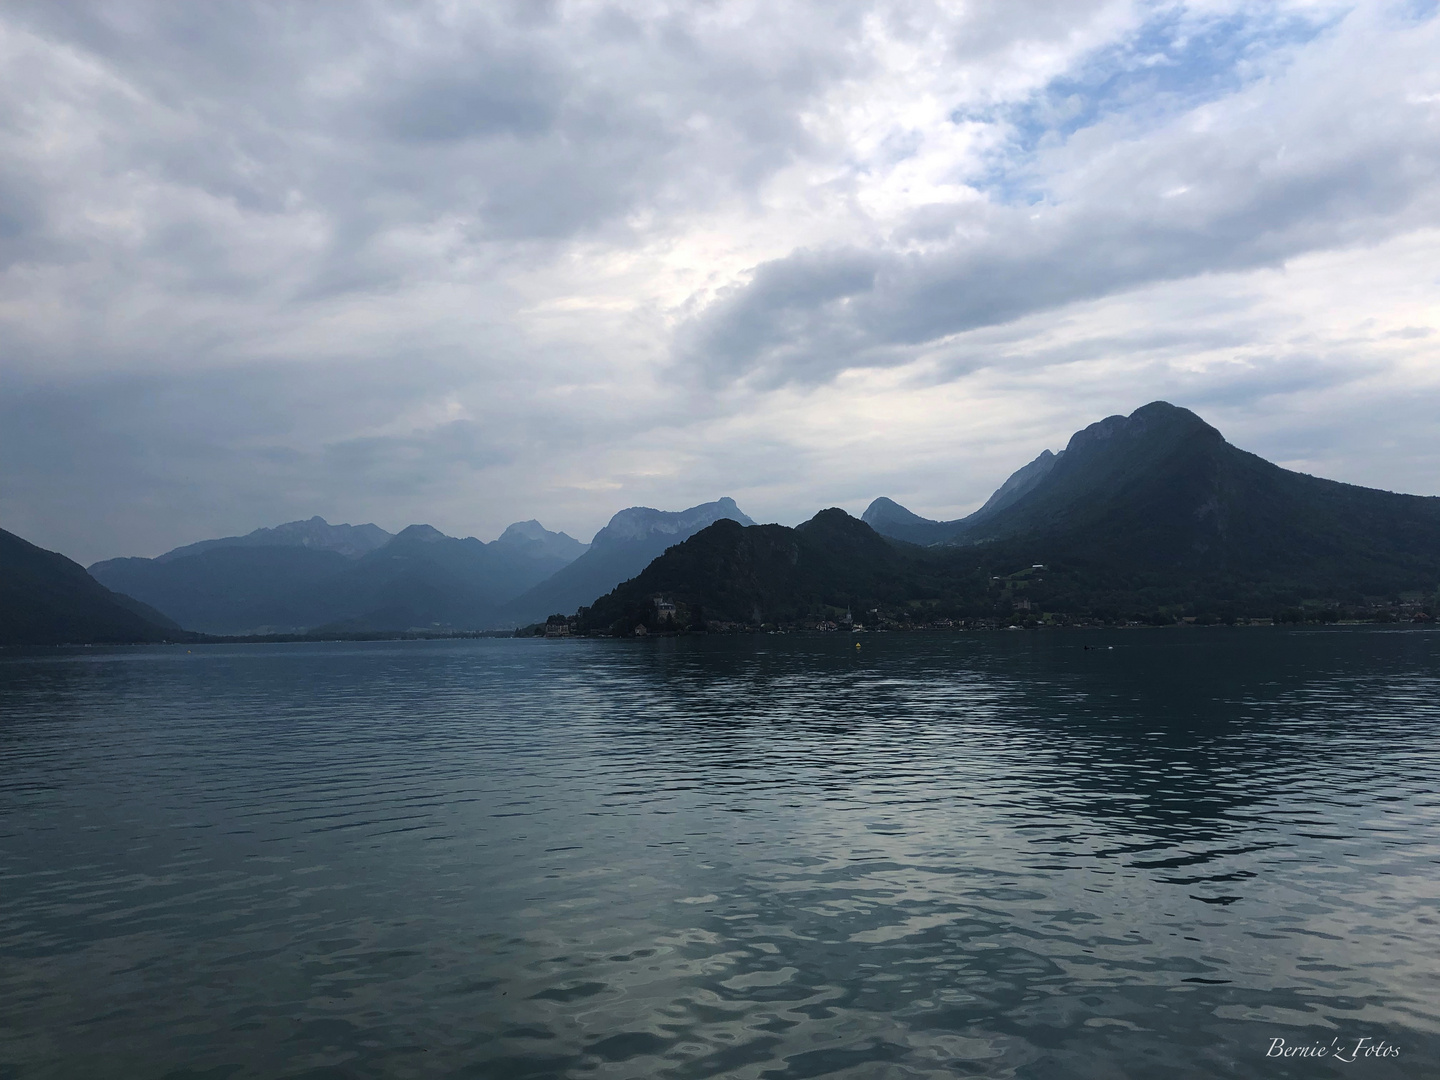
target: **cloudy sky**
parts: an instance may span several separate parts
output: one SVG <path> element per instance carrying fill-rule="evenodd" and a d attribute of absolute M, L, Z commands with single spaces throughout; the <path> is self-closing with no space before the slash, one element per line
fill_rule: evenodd
<path fill-rule="evenodd" d="M 396 529 L 416 520 L 485 539 L 530 516 L 585 539 L 623 505 L 677 508 L 729 494 L 756 519 L 794 523 L 831 504 L 859 512 L 878 494 L 947 519 L 976 507 L 1009 472 L 1087 423 L 1160 397 L 1196 410 L 1239 445 L 1299 470 L 1390 489 L 1440 495 L 1440 22 L 1434 0 L 789 2 L 147 3 L 9 2 L 0 13 L 0 526 L 87 563 L 314 515 Z"/>

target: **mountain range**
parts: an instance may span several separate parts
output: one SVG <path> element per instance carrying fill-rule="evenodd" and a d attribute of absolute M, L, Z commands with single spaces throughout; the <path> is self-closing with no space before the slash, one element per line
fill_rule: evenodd
<path fill-rule="evenodd" d="M 374 525 L 331 525 L 318 517 L 234 537 L 197 542 L 150 559 L 124 558 L 95 563 L 89 572 L 101 585 L 145 602 L 186 628 L 212 634 L 482 630 L 532 621 L 589 601 L 637 573 L 666 548 L 727 514 L 751 524 L 730 498 L 673 513 L 637 507 L 618 512 L 589 546 L 531 520 L 511 525 L 493 542 L 451 537 L 420 523 L 392 535 Z"/>
<path fill-rule="evenodd" d="M 384 545 L 393 539 L 393 535 L 373 524 L 354 526 L 348 524 L 330 525 L 322 517 L 316 516 L 307 520 L 291 522 L 272 528 L 259 528 L 246 535 L 205 540 L 173 549 L 157 557 L 155 562 L 167 562 L 196 555 L 215 548 L 254 547 L 283 547 L 335 552 L 350 558 L 357 558 Z"/>
<path fill-rule="evenodd" d="M 1061 454 L 1043 454 L 1013 475 L 976 513 L 948 523 L 921 518 L 890 499 L 876 499 L 859 522 L 839 510 L 827 510 L 798 528 L 712 526 L 656 560 L 643 574 L 596 601 L 580 620 L 583 628 L 618 632 L 653 618 L 656 595 L 679 606 L 690 621 L 801 622 L 830 618 L 843 609 L 887 611 L 893 623 L 920 617 L 994 617 L 1032 610 L 1171 621 L 1189 615 L 1263 615 L 1311 601 L 1341 606 L 1408 594 L 1434 597 L 1440 584 L 1440 498 L 1388 493 L 1291 472 L 1233 446 L 1193 412 L 1157 401 L 1126 416 L 1112 416 L 1077 432 Z"/>
<path fill-rule="evenodd" d="M 515 523 L 493 542 L 450 537 L 427 525 L 413 525 L 393 535 L 374 525 L 332 525 L 318 518 L 184 546 L 153 559 L 112 559 L 84 569 L 62 557 L 0 532 L 0 641 L 158 640 L 184 633 L 451 631 L 513 627 L 576 611 L 578 629 L 631 633 L 635 625 L 814 624 L 865 611 L 898 625 L 931 618 L 1007 618 L 1022 611 L 1169 621 L 1188 615 L 1264 614 L 1298 604 L 1361 605 L 1394 597 L 1435 597 L 1440 579 L 1440 498 L 1395 494 L 1295 473 L 1233 446 L 1196 414 L 1156 401 L 1126 416 L 1110 416 L 1076 433 L 1060 453 L 1046 451 L 1012 475 L 977 512 L 953 521 L 929 520 L 886 498 L 875 499 L 860 520 L 834 508 L 795 528 L 756 524 L 728 497 L 675 513 L 635 506 L 617 513 L 588 545 L 531 521 Z"/>

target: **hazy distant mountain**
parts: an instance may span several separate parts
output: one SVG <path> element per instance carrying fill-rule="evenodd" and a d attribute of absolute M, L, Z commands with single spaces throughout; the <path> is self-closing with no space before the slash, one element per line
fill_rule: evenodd
<path fill-rule="evenodd" d="M 371 631 L 414 628 L 485 629 L 496 625 L 496 608 L 567 565 L 575 557 L 568 553 L 585 547 L 564 534 L 550 533 L 532 522 L 511 526 L 501 538 L 487 544 L 473 538 L 453 539 L 426 525 L 409 526 L 382 548 L 368 554 L 317 591 L 329 616 L 319 625 L 350 631 Z"/>
<path fill-rule="evenodd" d="M 1011 475 L 990 497 L 982 507 L 965 518 L 948 521 L 939 521 L 923 518 L 890 499 L 882 497 L 873 500 L 861 519 L 883 535 L 924 546 L 952 541 L 976 524 L 987 519 L 1020 500 L 1047 476 L 1064 453 L 1056 454 L 1046 449 L 1035 459 Z"/>
<path fill-rule="evenodd" d="M 80 565 L 62 555 L 38 547 L 9 532 L 0 529 L 0 645 L 43 645 L 68 643 L 134 642 L 155 641 L 181 636 L 179 627 L 152 609 L 128 596 L 117 595 L 94 580 Z"/>
<path fill-rule="evenodd" d="M 330 525 L 322 517 L 316 516 L 308 520 L 290 522 L 271 528 L 259 528 L 246 535 L 206 540 L 176 548 L 157 557 L 154 561 L 165 562 L 194 555 L 219 547 L 302 547 L 314 550 L 333 551 L 350 558 L 357 558 L 388 543 L 393 535 L 371 523 L 354 526 L 348 524 Z"/>
<path fill-rule="evenodd" d="M 302 631 L 323 628 L 384 631 L 416 628 L 479 629 L 492 625 L 494 608 L 553 574 L 585 550 L 585 545 L 531 522 L 517 523 L 492 543 L 448 537 L 429 525 L 414 525 L 393 536 L 372 526 L 330 526 L 318 518 L 249 534 L 241 543 L 205 541 L 155 559 L 117 559 L 95 564 L 90 571 L 100 582 L 139 597 L 190 629 L 219 634 Z M 386 542 L 356 555 L 357 547 L 375 540 L 378 533 Z"/>
<path fill-rule="evenodd" d="M 723 518 L 749 526 L 755 524 L 729 497 L 674 513 L 643 507 L 633 507 L 620 511 L 594 536 L 588 551 L 543 582 L 503 606 L 498 613 L 503 623 L 519 625 L 539 620 L 556 613 L 569 614 L 636 575 L 665 550 Z"/>
<path fill-rule="evenodd" d="M 206 540 L 179 547 L 152 559 L 126 558 L 101 561 L 89 567 L 91 575 L 112 589 L 138 597 L 187 628 L 209 633 L 243 633 L 255 630 L 286 632 L 306 628 L 317 613 L 311 591 L 365 554 L 391 541 L 392 535 L 375 525 L 331 525 L 319 516 L 256 530 L 246 535 Z"/>
<path fill-rule="evenodd" d="M 616 548 L 627 542 L 646 542 L 667 537 L 684 539 L 719 519 L 735 520 L 745 525 L 754 524 L 728 496 L 712 502 L 697 505 L 682 511 L 674 512 L 661 511 L 645 507 L 631 507 L 616 513 L 605 527 L 600 530 L 592 540 L 592 545 L 604 548 Z"/>
<path fill-rule="evenodd" d="M 313 591 L 351 566 L 353 561 L 335 551 L 319 551 L 297 546 L 220 546 L 171 560 L 130 558 L 109 560 L 91 566 L 91 574 L 105 586 L 136 596 L 189 629 L 211 634 L 239 634 L 253 632 L 294 632 L 315 624 L 318 614 Z"/>
<path fill-rule="evenodd" d="M 537 556 L 558 558 L 570 562 L 585 553 L 589 546 L 562 532 L 552 532 L 544 528 L 538 521 L 532 519 L 512 524 L 501 534 L 496 543 L 525 548 Z"/>
<path fill-rule="evenodd" d="M 881 497 L 873 500 L 860 519 L 882 535 L 923 546 L 942 542 L 953 536 L 959 525 L 959 521 L 943 522 L 921 517 L 889 498 Z"/>

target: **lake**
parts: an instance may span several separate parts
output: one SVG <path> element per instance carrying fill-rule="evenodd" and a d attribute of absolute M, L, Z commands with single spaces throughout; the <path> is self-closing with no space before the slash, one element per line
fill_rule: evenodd
<path fill-rule="evenodd" d="M 0 1080 L 39 1077 L 883 1078 L 1016 1077 L 1437 1077 L 1440 1068 L 1440 633 L 1407 628 L 1145 630 L 188 646 L 0 654 Z"/>

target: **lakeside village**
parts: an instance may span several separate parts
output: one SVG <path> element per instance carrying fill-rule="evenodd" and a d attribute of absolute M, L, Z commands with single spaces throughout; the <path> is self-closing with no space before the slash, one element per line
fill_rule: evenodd
<path fill-rule="evenodd" d="M 1025 595 L 1026 586 L 1047 569 L 1041 563 L 1011 575 L 991 578 L 1000 593 L 994 614 L 957 616 L 940 614 L 938 601 L 912 601 L 907 604 L 873 607 L 858 613 L 849 608 L 827 606 L 797 618 L 767 621 L 758 609 L 749 623 L 708 618 L 699 606 L 688 606 L 660 593 L 651 597 L 646 607 L 605 627 L 591 626 L 587 607 L 572 615 L 552 615 L 544 622 L 516 629 L 515 637 L 635 637 L 703 633 L 792 633 L 941 632 L 1059 628 L 1094 629 L 1134 627 L 1351 625 L 1370 624 L 1434 624 L 1440 617 L 1440 592 L 1404 592 L 1394 596 L 1367 596 L 1355 603 L 1311 598 L 1276 610 L 1268 616 L 1216 613 L 1186 614 L 1183 605 L 1165 606 L 1139 616 L 1103 613 L 1075 614 L 1043 610 Z"/>

